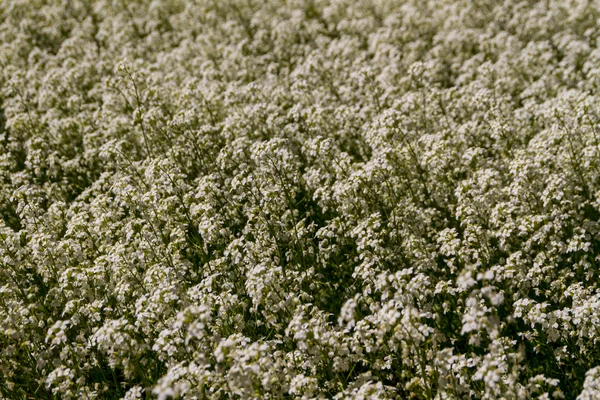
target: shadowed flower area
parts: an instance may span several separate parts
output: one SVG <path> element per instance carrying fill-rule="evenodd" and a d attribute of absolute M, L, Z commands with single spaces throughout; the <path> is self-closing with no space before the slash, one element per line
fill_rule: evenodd
<path fill-rule="evenodd" d="M 595 400 L 600 393 L 600 2 L 581 0 L 0 0 L 0 399 L 566 399 Z"/>

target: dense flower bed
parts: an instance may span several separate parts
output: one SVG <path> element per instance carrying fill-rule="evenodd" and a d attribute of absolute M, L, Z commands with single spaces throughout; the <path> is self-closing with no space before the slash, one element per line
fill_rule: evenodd
<path fill-rule="evenodd" d="M 0 397 L 10 399 L 162 398 L 206 399 L 449 399 L 600 398 L 600 9 L 598 1 L 572 0 L 522 1 L 518 0 L 0 0 Z"/>

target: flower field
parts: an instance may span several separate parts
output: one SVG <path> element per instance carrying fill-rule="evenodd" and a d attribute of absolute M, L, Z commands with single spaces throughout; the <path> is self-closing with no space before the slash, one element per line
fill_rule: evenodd
<path fill-rule="evenodd" d="M 600 399 L 600 2 L 593 0 L 0 0 L 0 399 Z"/>

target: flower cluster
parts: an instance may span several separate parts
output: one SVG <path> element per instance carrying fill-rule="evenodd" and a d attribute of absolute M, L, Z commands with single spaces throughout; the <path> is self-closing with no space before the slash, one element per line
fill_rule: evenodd
<path fill-rule="evenodd" d="M 54 399 L 453 399 L 600 399 L 600 8 L 596 1 L 578 0 L 9 0 L 0 2 L 0 397 Z"/>

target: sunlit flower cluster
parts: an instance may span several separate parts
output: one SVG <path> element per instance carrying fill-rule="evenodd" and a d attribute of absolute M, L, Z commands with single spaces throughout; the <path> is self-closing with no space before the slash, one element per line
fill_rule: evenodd
<path fill-rule="evenodd" d="M 0 398 L 13 399 L 467 399 L 599 399 L 600 391 L 600 2 L 581 0 L 0 0 Z"/>

